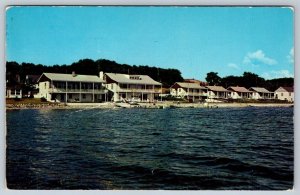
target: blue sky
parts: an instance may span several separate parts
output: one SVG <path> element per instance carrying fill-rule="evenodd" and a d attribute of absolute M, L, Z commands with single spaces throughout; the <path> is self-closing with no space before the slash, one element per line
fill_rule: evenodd
<path fill-rule="evenodd" d="M 238 7 L 46 7 L 40 7 L 13 7 L 7 10 L 6 15 L 7 29 L 6 56 L 8 61 L 39 63 L 47 65 L 61 64 L 70 64 L 84 58 L 97 59 L 107 59 L 132 65 L 146 65 L 167 68 L 176 68 L 181 71 L 183 77 L 204 80 L 207 73 L 211 71 L 218 72 L 220 76 L 235 75 L 239 76 L 245 71 L 253 72 L 265 78 L 287 77 L 294 76 L 294 12 L 291 8 L 269 7 L 258 7 L 254 8 Z"/>

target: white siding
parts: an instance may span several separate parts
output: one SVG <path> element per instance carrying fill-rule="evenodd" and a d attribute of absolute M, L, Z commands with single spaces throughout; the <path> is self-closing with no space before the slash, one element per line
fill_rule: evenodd
<path fill-rule="evenodd" d="M 294 92 L 275 92 L 275 99 L 284 100 L 288 100 L 286 101 L 293 102 L 294 100 Z"/>
<path fill-rule="evenodd" d="M 236 92 L 231 92 L 231 98 L 234 99 L 241 99 L 241 96 Z"/>
<path fill-rule="evenodd" d="M 40 82 L 39 85 L 39 90 L 38 97 L 42 98 L 43 97 L 47 99 L 47 101 L 50 101 L 51 100 L 51 96 L 49 92 L 50 84 L 50 82 L 48 81 L 44 81 L 46 82 Z"/>

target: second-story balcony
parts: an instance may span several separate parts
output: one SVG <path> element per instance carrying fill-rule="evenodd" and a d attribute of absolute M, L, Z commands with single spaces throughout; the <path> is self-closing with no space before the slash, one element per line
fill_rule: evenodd
<path fill-rule="evenodd" d="M 51 93 L 100 93 L 102 94 L 107 93 L 107 90 L 103 88 L 99 89 L 74 89 L 58 88 L 50 88 L 49 91 Z"/>
<path fill-rule="evenodd" d="M 136 93 L 134 92 L 139 93 L 160 93 L 163 91 L 159 88 L 158 90 L 158 88 L 154 88 L 153 90 L 153 88 L 149 89 L 135 88 L 120 88 L 116 91 L 121 92 L 131 92 Z"/>

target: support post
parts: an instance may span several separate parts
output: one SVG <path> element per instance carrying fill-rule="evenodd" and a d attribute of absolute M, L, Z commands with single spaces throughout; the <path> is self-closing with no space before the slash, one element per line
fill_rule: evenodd
<path fill-rule="evenodd" d="M 93 96 L 92 98 L 93 102 L 95 102 L 95 100 L 94 95 L 95 97 L 94 90 L 94 81 L 93 84 L 93 94 L 92 92 Z"/>
<path fill-rule="evenodd" d="M 81 82 L 79 82 L 79 102 L 82 102 L 82 98 L 81 87 Z"/>
<path fill-rule="evenodd" d="M 68 85 L 67 80 L 66 82 L 66 91 L 65 95 L 66 93 L 65 103 L 67 103 L 68 95 L 67 97 L 67 93 L 68 89 L 67 91 Z"/>
<path fill-rule="evenodd" d="M 161 85 L 161 103 L 162 101 L 162 83 Z"/>

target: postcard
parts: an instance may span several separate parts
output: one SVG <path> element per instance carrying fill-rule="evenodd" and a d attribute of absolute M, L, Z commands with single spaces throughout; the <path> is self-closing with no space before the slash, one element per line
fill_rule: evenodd
<path fill-rule="evenodd" d="M 11 6 L 6 11 L 6 180 L 8 189 L 52 190 L 57 189 L 98 190 L 293 190 L 294 182 L 294 10 L 290 7 L 254 7 L 148 6 Z"/>

